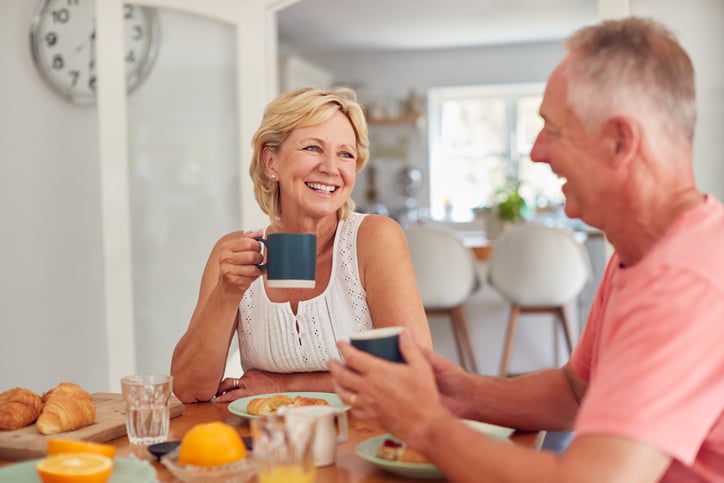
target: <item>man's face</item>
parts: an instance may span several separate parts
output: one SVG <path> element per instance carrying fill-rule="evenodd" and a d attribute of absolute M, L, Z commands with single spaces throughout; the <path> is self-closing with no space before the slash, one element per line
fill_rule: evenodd
<path fill-rule="evenodd" d="M 544 120 L 544 127 L 538 135 L 531 153 L 531 160 L 549 164 L 554 173 L 566 180 L 561 189 L 565 196 L 565 213 L 572 218 L 580 218 L 591 224 L 597 219 L 597 211 L 601 198 L 599 192 L 603 182 L 601 170 L 603 164 L 600 159 L 600 143 L 595 134 L 586 130 L 580 120 L 569 108 L 566 101 L 567 83 L 564 61 L 554 70 L 549 79 L 540 108 L 540 113 Z"/>

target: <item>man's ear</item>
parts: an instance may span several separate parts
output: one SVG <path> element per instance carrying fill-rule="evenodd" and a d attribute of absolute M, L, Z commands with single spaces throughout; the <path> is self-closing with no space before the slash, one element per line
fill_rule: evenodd
<path fill-rule="evenodd" d="M 634 119 L 624 116 L 619 116 L 609 119 L 606 123 L 604 134 L 607 138 L 607 144 L 609 151 L 609 158 L 616 169 L 627 164 L 637 156 L 640 146 L 640 128 Z"/>

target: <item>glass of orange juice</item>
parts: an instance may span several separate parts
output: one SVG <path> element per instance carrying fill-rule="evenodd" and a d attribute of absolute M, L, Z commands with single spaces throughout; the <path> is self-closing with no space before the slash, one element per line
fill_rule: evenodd
<path fill-rule="evenodd" d="M 253 449 L 254 459 L 257 466 L 257 476 L 259 483 L 314 483 L 316 476 L 313 448 L 316 429 L 316 420 L 312 418 L 299 418 L 288 422 L 283 415 L 275 415 L 264 416 L 251 420 L 251 431 L 253 439 Z"/>

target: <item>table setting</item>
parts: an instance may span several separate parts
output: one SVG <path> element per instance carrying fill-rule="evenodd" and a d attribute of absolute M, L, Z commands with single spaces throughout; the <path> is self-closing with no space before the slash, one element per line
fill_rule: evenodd
<path fill-rule="evenodd" d="M 40 463 L 56 457 L 59 450 L 48 451 L 50 440 L 62 439 L 66 448 L 74 441 L 95 451 L 95 447 L 112 450 L 112 472 L 109 477 L 92 481 L 116 483 L 195 482 L 228 481 L 270 483 L 278 482 L 382 482 L 445 481 L 443 476 L 432 463 L 395 461 L 381 458 L 378 449 L 394 436 L 357 418 L 335 393 L 303 392 L 259 395 L 240 399 L 230 403 L 211 402 L 183 404 L 168 392 L 160 392 L 152 386 L 165 383 L 163 379 L 142 382 L 150 392 L 144 397 L 139 396 L 137 387 L 133 401 L 128 399 L 131 392 L 127 387 L 124 394 L 96 393 L 90 395 L 96 407 L 96 421 L 78 429 L 54 435 L 41 435 L 33 425 L 10 431 L 0 431 L 0 482 L 20 481 L 45 482 L 38 468 Z M 214 425 L 210 434 L 226 434 L 226 440 L 220 440 L 216 448 L 205 442 L 207 461 L 179 462 L 185 440 L 192 441 L 191 434 Z M 512 429 L 472 421 L 468 424 L 491 437 L 530 447 L 540 447 L 542 433 L 514 433 Z M 255 399 L 274 398 L 282 396 L 291 403 L 265 415 L 250 414 L 249 404 Z M 270 431 L 274 424 L 286 427 L 286 442 L 299 440 L 307 449 L 279 449 L 279 435 Z M 144 411 L 140 404 L 159 405 L 159 398 L 165 408 L 159 425 L 159 416 L 145 418 L 137 416 Z M 70 454 L 100 462 L 107 457 L 80 452 Z M 303 456 L 289 464 L 289 455 L 296 452 Z M 129 416 L 134 416 L 131 427 L 136 432 L 128 437 Z M 287 471 L 293 464 L 303 469 L 294 474 Z M 186 454 L 205 454 L 198 446 Z M 287 459 L 278 463 L 280 450 Z M 295 423 L 278 423 L 294 417 Z M 199 440 L 210 441 L 217 438 L 206 436 Z M 305 441 L 299 434 L 311 435 Z M 315 426 L 300 426 L 312 421 Z M 404 448 L 404 441 L 395 443 Z"/>

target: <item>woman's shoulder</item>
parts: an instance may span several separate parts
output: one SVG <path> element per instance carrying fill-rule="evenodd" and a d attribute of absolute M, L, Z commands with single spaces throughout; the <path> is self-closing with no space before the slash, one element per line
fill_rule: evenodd
<path fill-rule="evenodd" d="M 359 227 L 358 238 L 358 242 L 364 245 L 372 244 L 377 245 L 384 243 L 388 243 L 393 240 L 401 241 L 405 239 L 403 230 L 399 224 L 393 219 L 386 216 L 373 214 L 367 214 Z"/>

